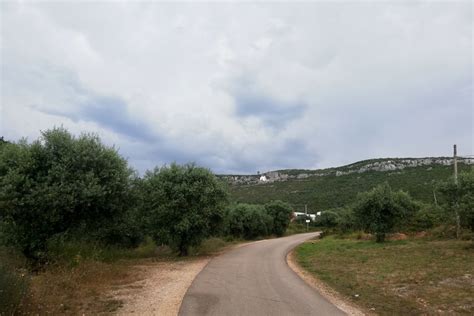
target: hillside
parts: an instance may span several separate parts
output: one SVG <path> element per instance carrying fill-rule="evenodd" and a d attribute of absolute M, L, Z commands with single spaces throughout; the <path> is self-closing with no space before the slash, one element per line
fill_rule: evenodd
<path fill-rule="evenodd" d="M 258 175 L 222 175 L 221 177 L 227 180 L 233 201 L 251 203 L 265 203 L 271 200 L 278 199 L 288 202 L 297 210 L 303 210 L 305 203 L 311 211 L 323 210 L 346 205 L 352 202 L 358 193 L 368 190 L 377 185 L 386 181 L 395 189 L 401 189 L 408 192 L 415 199 L 426 202 L 434 202 L 433 190 L 437 181 L 448 179 L 453 173 L 452 158 L 446 157 L 437 158 L 392 158 L 367 160 L 340 167 L 316 170 L 281 170 L 269 172 Z M 474 163 L 474 158 L 460 158 L 458 164 L 459 171 L 472 170 Z M 261 176 L 265 176 L 266 181 L 260 181 Z"/>

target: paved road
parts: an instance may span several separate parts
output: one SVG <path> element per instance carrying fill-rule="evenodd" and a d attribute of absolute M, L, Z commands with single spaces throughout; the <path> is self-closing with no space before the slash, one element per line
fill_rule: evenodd
<path fill-rule="evenodd" d="M 232 315 L 344 315 L 344 313 L 335 307 L 298 277 L 288 266 L 285 259 L 288 252 L 298 244 L 317 235 L 317 233 L 308 233 L 257 242 L 233 250 L 215 258 L 205 267 L 192 283 L 183 300 L 180 310 L 179 315 L 216 315 L 221 316 Z"/>

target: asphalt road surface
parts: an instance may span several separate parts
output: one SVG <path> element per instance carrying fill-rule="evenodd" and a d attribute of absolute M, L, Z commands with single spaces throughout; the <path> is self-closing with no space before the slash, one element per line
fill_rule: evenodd
<path fill-rule="evenodd" d="M 197 276 L 188 290 L 183 300 L 180 310 L 179 315 L 216 315 L 221 316 L 236 315 L 344 315 L 344 313 L 328 301 L 296 275 L 288 266 L 286 262 L 286 255 L 294 247 L 306 240 L 315 237 L 318 233 L 308 233 L 261 241 L 237 248 L 213 259 Z"/>

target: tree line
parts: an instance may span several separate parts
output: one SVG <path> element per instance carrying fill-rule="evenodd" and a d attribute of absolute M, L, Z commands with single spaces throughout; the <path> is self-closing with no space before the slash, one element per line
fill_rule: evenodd
<path fill-rule="evenodd" d="M 463 237 L 458 235 L 459 229 L 454 229 L 458 224 L 460 229 L 464 229 L 471 232 L 469 236 L 474 240 L 474 172 L 471 170 L 460 174 L 457 182 L 453 178 L 437 183 L 435 192 L 439 198 L 439 202 L 435 204 L 425 203 L 415 200 L 407 193 L 401 190 L 393 190 L 388 183 L 381 184 L 366 192 L 360 193 L 354 201 L 346 207 L 333 209 L 322 212 L 321 216 L 317 216 L 314 226 L 323 227 L 332 232 L 346 233 L 359 230 L 374 234 L 376 242 L 383 242 L 388 234 L 394 232 L 418 232 L 441 227 L 445 230 L 443 234 L 459 238 Z"/>
<path fill-rule="evenodd" d="M 76 137 L 63 128 L 56 128 L 42 132 L 39 138 L 29 144 L 25 139 L 15 143 L 0 141 L 0 243 L 21 250 L 26 257 L 37 262 L 48 259 L 48 249 L 53 243 L 79 240 L 96 243 L 106 246 L 135 247 L 149 236 L 158 244 L 168 245 L 181 255 L 187 255 L 191 247 L 199 245 L 205 238 L 212 236 L 231 236 L 237 238 L 252 239 L 262 236 L 283 235 L 290 222 L 291 206 L 280 201 L 274 201 L 262 206 L 230 203 L 226 185 L 214 176 L 210 170 L 191 163 L 182 165 L 175 164 L 159 167 L 147 172 L 142 178 L 128 164 L 115 148 L 104 145 L 96 134 L 83 134 Z"/>

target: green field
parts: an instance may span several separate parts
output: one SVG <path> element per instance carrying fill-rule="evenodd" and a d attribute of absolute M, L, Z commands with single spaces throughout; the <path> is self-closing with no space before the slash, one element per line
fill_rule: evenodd
<path fill-rule="evenodd" d="M 355 173 L 339 176 L 332 175 L 322 176 L 313 176 L 303 179 L 292 179 L 285 181 L 262 184 L 242 185 L 229 185 L 232 201 L 239 202 L 262 204 L 272 200 L 282 200 L 289 203 L 297 210 L 302 210 L 306 203 L 311 211 L 325 210 L 347 205 L 353 202 L 357 194 L 371 189 L 377 185 L 387 181 L 394 190 L 401 189 L 408 192 L 414 199 L 425 202 L 434 202 L 433 192 L 437 182 L 447 180 L 453 173 L 453 166 L 433 165 L 418 167 L 406 168 L 402 170 L 382 172 L 376 171 L 370 171 L 362 173 Z M 460 163 L 459 168 L 460 172 L 469 170 L 473 167 Z M 347 166 L 336 169 L 344 171 Z M 287 173 L 297 172 L 293 170 Z"/>
<path fill-rule="evenodd" d="M 444 241 L 410 240 L 391 241 L 383 244 L 367 241 L 361 241 L 329 237 L 321 240 L 304 243 L 296 249 L 296 259 L 300 265 L 347 298 L 366 309 L 381 315 L 395 315 L 474 314 L 474 248 L 471 241 L 443 240 Z"/>

